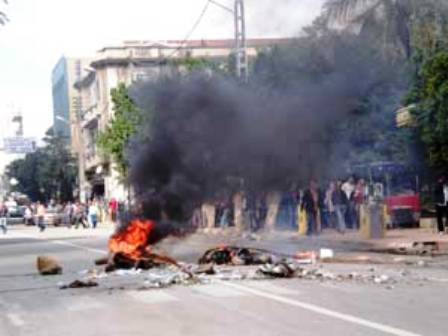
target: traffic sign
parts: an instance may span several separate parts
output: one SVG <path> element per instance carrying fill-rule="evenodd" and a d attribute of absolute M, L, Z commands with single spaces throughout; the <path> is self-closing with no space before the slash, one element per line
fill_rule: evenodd
<path fill-rule="evenodd" d="M 7 153 L 12 154 L 24 154 L 33 153 L 36 149 L 36 139 L 34 138 L 22 137 L 6 137 L 8 138 L 4 138 L 4 148 Z"/>

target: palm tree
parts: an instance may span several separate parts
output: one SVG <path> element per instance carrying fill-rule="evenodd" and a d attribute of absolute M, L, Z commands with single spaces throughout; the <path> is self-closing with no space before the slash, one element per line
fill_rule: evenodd
<path fill-rule="evenodd" d="M 427 31 L 431 27 L 433 35 L 442 25 L 442 18 L 444 17 L 441 13 L 448 13 L 448 6 L 446 1 L 436 0 L 327 0 L 324 6 L 324 17 L 326 18 L 327 26 L 331 29 L 342 30 L 372 38 L 372 42 L 382 49 L 386 51 L 386 56 L 397 55 L 401 57 L 409 57 L 412 44 L 416 44 L 414 40 L 424 26 Z"/>
<path fill-rule="evenodd" d="M 0 25 L 4 25 L 8 21 L 8 17 L 7 17 L 6 13 L 0 10 Z M 3 2 L 3 3 L 7 4 L 8 2 L 8 0 L 2 0 Z"/>

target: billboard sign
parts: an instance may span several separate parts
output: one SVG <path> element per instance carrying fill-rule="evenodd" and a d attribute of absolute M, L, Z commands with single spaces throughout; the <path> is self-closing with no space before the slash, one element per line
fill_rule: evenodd
<path fill-rule="evenodd" d="M 37 142 L 35 138 L 19 137 L 7 137 L 9 138 L 4 138 L 4 146 L 5 152 L 9 153 L 10 154 L 24 154 L 33 153 L 36 149 L 37 145 L 36 144 Z"/>

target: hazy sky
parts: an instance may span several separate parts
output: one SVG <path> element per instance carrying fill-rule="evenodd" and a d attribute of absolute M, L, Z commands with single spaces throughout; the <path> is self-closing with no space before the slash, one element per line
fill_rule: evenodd
<path fill-rule="evenodd" d="M 135 39 L 182 39 L 195 21 L 207 0 L 47 0 L 46 0 L 10 0 L 8 6 L 1 5 L 0 10 L 7 11 L 11 22 L 5 27 L 0 26 L 0 115 L 2 119 L 0 133 L 4 133 L 8 127 L 5 121 L 13 110 L 20 110 L 24 114 L 26 135 L 41 137 L 52 122 L 51 71 L 60 56 L 93 56 L 94 52 L 104 46 L 120 43 L 124 40 Z M 276 37 L 297 35 L 302 27 L 310 23 L 319 13 L 323 0 L 246 0 L 247 22 L 248 37 Z M 233 38 L 233 16 L 214 5 L 210 5 L 204 18 L 192 38 Z M 232 6 L 234 0 L 220 0 L 221 3 Z"/>

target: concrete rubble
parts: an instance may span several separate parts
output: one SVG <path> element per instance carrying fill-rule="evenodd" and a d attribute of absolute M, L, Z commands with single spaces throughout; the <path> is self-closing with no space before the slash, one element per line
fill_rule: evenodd
<path fill-rule="evenodd" d="M 218 281 L 266 280 L 277 278 L 285 278 L 309 281 L 344 283 L 354 282 L 369 285 L 379 285 L 389 289 L 400 283 L 416 282 L 421 283 L 428 280 L 407 269 L 397 270 L 396 264 L 386 272 L 382 264 L 378 264 L 378 268 L 366 268 L 369 259 L 352 257 L 343 258 L 334 256 L 334 251 L 327 249 L 323 249 L 319 252 L 301 252 L 291 257 L 260 249 L 223 246 L 206 251 L 197 264 L 185 264 L 179 263 L 180 267 L 172 265 L 163 265 L 146 270 L 138 269 L 121 269 L 108 273 L 98 269 L 87 270 L 80 273 L 82 279 L 63 288 L 72 288 L 89 287 L 83 284 L 106 282 L 110 279 L 125 279 L 137 284 L 139 290 L 145 290 L 165 288 L 175 285 L 189 285 L 206 284 Z M 334 259 L 342 261 L 355 261 L 353 271 L 349 272 L 338 271 Z M 411 266 L 426 265 L 425 262 L 418 262 Z M 364 261 L 357 265 L 357 260 Z"/>
<path fill-rule="evenodd" d="M 98 283 L 94 281 L 90 280 L 86 281 L 76 280 L 68 284 L 60 284 L 59 288 L 63 290 L 66 289 L 85 288 L 97 287 L 98 285 Z"/>
<path fill-rule="evenodd" d="M 378 248 L 370 250 L 373 252 L 391 254 L 417 256 L 444 256 L 448 255 L 448 243 L 439 241 L 416 241 L 414 242 L 393 244 L 393 245 L 383 248 Z"/>
<path fill-rule="evenodd" d="M 36 262 L 36 264 L 39 274 L 44 275 L 61 275 L 63 270 L 62 267 L 56 259 L 52 257 L 44 256 L 38 256 Z"/>

